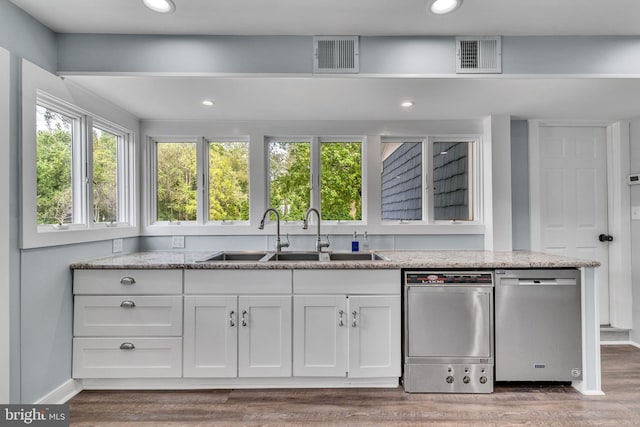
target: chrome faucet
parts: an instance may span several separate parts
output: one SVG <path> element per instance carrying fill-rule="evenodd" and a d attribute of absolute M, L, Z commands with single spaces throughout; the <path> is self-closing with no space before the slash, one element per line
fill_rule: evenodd
<path fill-rule="evenodd" d="M 272 208 L 268 208 L 264 213 L 258 228 L 262 231 L 264 229 L 265 221 L 269 213 L 272 212 L 276 215 L 276 252 L 280 252 L 283 247 L 289 247 L 289 242 L 283 243 L 281 242 L 280 231 L 280 217 L 278 211 Z"/>
<path fill-rule="evenodd" d="M 311 207 L 307 209 L 303 222 L 303 229 L 308 229 L 308 219 L 311 212 L 315 212 L 317 216 L 318 220 L 317 230 L 316 249 L 317 252 L 321 252 L 323 247 L 329 247 L 330 243 L 327 235 L 327 241 L 325 242 L 321 241 L 320 235 L 321 213 L 316 209 Z"/>

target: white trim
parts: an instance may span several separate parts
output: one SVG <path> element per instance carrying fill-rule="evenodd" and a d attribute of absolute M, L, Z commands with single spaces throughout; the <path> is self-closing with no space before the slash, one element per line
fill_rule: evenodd
<path fill-rule="evenodd" d="M 629 345 L 638 348 L 640 348 L 640 344 L 634 342 L 630 340 L 623 340 L 619 341 L 601 341 L 601 346 L 612 346 Z"/>
<path fill-rule="evenodd" d="M 613 327 L 624 329 L 633 328 L 632 315 L 631 247 L 630 190 L 625 180 L 629 172 L 630 121 L 620 121 L 613 123 L 609 121 L 585 121 L 529 120 L 529 143 L 530 227 L 531 250 L 541 250 L 540 185 L 540 169 L 539 130 L 541 126 L 590 126 L 607 128 L 607 181 L 608 203 L 608 232 L 614 236 L 614 240 L 609 246 L 609 283 L 610 305 L 610 322 Z"/>
<path fill-rule="evenodd" d="M 610 323 L 612 327 L 623 329 L 633 329 L 632 312 L 633 314 L 632 299 L 631 254 L 631 202 L 630 187 L 626 184 L 626 179 L 630 172 L 630 121 L 619 121 L 607 127 L 607 160 L 608 202 L 608 233 L 614 236 L 614 241 L 609 244 L 609 273 Z"/>
<path fill-rule="evenodd" d="M 9 403 L 11 386 L 10 375 L 10 340 L 11 336 L 10 319 L 11 308 L 10 303 L 10 240 L 9 236 L 10 228 L 10 209 L 8 201 L 10 200 L 10 154 L 11 145 L 10 136 L 10 53 L 0 46 L 0 170 L 2 174 L 0 180 L 0 198 L 3 202 L 0 206 L 0 344 L 0 403 Z"/>
<path fill-rule="evenodd" d="M 39 399 L 32 403 L 34 404 L 64 404 L 74 396 L 83 390 L 81 381 L 69 379 L 58 387 Z"/>
<path fill-rule="evenodd" d="M 602 395 L 601 372 L 600 331 L 599 308 L 598 287 L 595 278 L 595 267 L 584 267 L 579 270 L 581 270 L 581 320 L 582 342 L 582 362 L 583 376 L 582 381 L 574 382 L 574 387 L 583 394 L 588 395 Z"/>
<path fill-rule="evenodd" d="M 71 108 L 74 114 L 96 117 L 98 115 L 87 110 L 86 105 L 98 110 L 102 123 L 125 123 L 125 128 L 138 129 L 137 119 L 128 114 L 124 115 L 113 106 L 105 104 L 100 98 L 78 91 L 75 87 L 68 85 L 60 78 L 23 59 L 21 63 L 22 67 L 22 92 L 21 103 L 22 132 L 20 145 L 22 158 L 21 179 L 22 210 L 21 215 L 21 248 L 29 248 L 78 243 L 92 241 L 138 236 L 140 231 L 136 224 L 135 207 L 135 194 L 131 196 L 134 201 L 130 207 L 131 211 L 130 223 L 125 225 L 120 224 L 116 227 L 107 227 L 103 224 L 96 224 L 95 229 L 85 220 L 83 225 L 73 224 L 60 229 L 37 226 L 37 190 L 35 161 L 36 157 L 36 106 L 42 93 L 50 94 L 48 98 L 52 98 L 57 106 Z M 86 214 L 86 203 L 83 203 L 83 213 Z M 86 134 L 82 145 L 86 146 Z M 135 131 L 126 131 L 132 136 Z M 133 167 L 134 157 L 131 164 L 126 167 Z M 132 146 L 130 153 L 135 152 Z M 133 144 L 134 138 L 129 142 Z M 115 121 L 112 117 L 118 117 Z M 129 185 L 135 185 L 134 181 Z"/>
<path fill-rule="evenodd" d="M 137 389 L 160 390 L 164 389 L 179 390 L 204 389 L 227 389 L 231 388 L 242 389 L 287 388 L 357 388 L 363 387 L 384 388 L 395 388 L 399 386 L 399 377 L 370 378 L 304 377 L 284 377 L 280 378 L 147 378 L 97 379 L 82 379 L 82 389 L 89 390 L 128 389 Z"/>

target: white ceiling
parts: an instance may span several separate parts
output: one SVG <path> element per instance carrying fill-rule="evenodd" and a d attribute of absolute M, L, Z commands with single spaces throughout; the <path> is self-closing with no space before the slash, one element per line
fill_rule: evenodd
<path fill-rule="evenodd" d="M 552 78 L 447 78 L 295 77 L 176 77 L 100 76 L 66 76 L 142 119 L 217 119 L 221 120 L 332 119 L 374 120 L 479 118 L 491 114 L 505 114 L 522 118 L 536 118 L 613 120 L 640 116 L 640 79 Z M 426 0 L 175 0 L 176 12 L 167 16 L 148 11 L 139 0 L 10 0 L 55 31 L 66 33 L 283 35 L 640 35 L 640 0 L 466 0 L 459 10 L 449 16 L 436 16 L 426 11 Z M 407 98 L 417 102 L 413 108 L 405 110 L 398 105 Z M 216 106 L 205 108 L 200 102 L 206 98 L 214 99 Z"/>
<path fill-rule="evenodd" d="M 426 11 L 427 0 L 174 0 L 177 9 L 174 14 L 164 15 L 149 11 L 140 0 L 10 0 L 55 31 L 65 33 L 179 34 L 274 35 L 560 35 L 640 35 L 640 0 L 465 0 L 461 8 L 451 15 L 437 16 Z"/>
<path fill-rule="evenodd" d="M 506 114 L 518 118 L 547 118 L 587 120 L 614 120 L 634 117 L 640 113 L 640 79 L 549 78 L 537 79 L 432 78 L 428 79 L 402 78 L 330 78 L 310 77 L 286 78 L 132 77 L 68 76 L 67 79 L 75 82 L 143 119 L 220 120 L 299 120 L 312 119 L 335 120 L 386 120 L 463 119 L 480 118 L 490 114 Z M 404 100 L 414 100 L 416 104 L 411 109 L 403 109 L 399 104 Z M 205 107 L 200 102 L 207 98 L 215 100 L 215 107 Z"/>

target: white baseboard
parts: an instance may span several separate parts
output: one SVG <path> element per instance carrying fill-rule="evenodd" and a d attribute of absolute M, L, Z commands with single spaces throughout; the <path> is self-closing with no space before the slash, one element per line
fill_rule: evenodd
<path fill-rule="evenodd" d="M 83 390 L 82 382 L 76 380 L 70 379 L 58 387 L 36 401 L 32 404 L 64 404 L 74 396 Z"/>
<path fill-rule="evenodd" d="M 629 340 L 625 340 L 627 341 L 601 341 L 600 345 L 607 346 L 628 345 L 635 346 L 633 347 L 640 348 L 640 344 L 634 342 Z"/>

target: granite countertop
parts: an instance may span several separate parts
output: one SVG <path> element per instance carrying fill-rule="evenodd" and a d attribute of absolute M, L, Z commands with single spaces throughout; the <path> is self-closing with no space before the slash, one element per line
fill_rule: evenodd
<path fill-rule="evenodd" d="M 600 266 L 599 262 L 543 253 L 524 251 L 435 250 L 418 250 L 404 251 L 376 250 L 375 252 L 387 258 L 387 260 L 365 261 L 215 261 L 197 262 L 213 252 L 179 251 L 155 251 L 126 254 L 73 263 L 71 269 L 355 269 L 450 268 L 460 269 L 471 268 L 562 268 L 595 267 Z"/>

